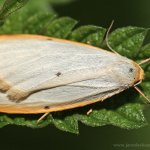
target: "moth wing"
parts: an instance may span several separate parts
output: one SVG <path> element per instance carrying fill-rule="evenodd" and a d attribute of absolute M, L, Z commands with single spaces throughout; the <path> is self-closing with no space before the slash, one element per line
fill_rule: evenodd
<path fill-rule="evenodd" d="M 26 100 L 19 103 L 16 103 L 9 101 L 5 94 L 0 93 L 0 112 L 13 113 L 40 113 L 58 111 L 72 108 L 84 106 L 98 101 L 102 101 L 124 90 L 126 88 L 122 85 L 117 84 L 119 83 L 113 82 L 109 83 L 101 80 L 102 79 L 96 79 L 94 80 L 90 80 L 86 81 L 78 82 L 74 84 L 67 85 L 41 91 L 34 93 L 27 98 L 26 99 Z"/>
<path fill-rule="evenodd" d="M 0 43 L 2 43 L 2 47 L 0 47 L 0 57 L 2 60 L 0 67 L 2 74 L 0 74 L 1 78 L 0 83 L 0 89 L 6 91 L 10 99 L 14 99 L 16 100 L 24 98 L 28 96 L 34 92 L 43 89 L 52 88 L 57 86 L 64 85 L 90 79 L 96 78 L 102 74 L 102 72 L 106 72 L 107 68 L 111 67 L 113 62 L 121 60 L 121 57 L 115 55 L 109 52 L 105 51 L 98 51 L 95 47 L 90 47 L 69 43 L 65 43 L 62 41 L 56 42 L 58 41 L 54 41 L 32 38 L 26 39 L 22 39 L 16 38 L 18 39 L 5 40 L 1 40 Z M 111 58 L 111 62 L 109 61 Z"/>

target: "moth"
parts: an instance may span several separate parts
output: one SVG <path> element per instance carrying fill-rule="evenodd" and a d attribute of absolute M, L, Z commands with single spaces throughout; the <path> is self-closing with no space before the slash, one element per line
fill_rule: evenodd
<path fill-rule="evenodd" d="M 19 114 L 27 114 L 46 113 L 45 115 L 51 112 L 64 110 L 83 106 L 100 101 L 104 100 L 133 86 L 148 100 L 150 100 L 135 86 L 142 81 L 144 77 L 144 72 L 140 65 L 129 59 L 118 54 L 85 44 L 83 44 L 76 42 L 36 35 L 19 34 L 21 35 L 1 35 L 0 38 L 0 92 L 0 112 Z M 140 64 L 150 61 L 148 59 Z"/>

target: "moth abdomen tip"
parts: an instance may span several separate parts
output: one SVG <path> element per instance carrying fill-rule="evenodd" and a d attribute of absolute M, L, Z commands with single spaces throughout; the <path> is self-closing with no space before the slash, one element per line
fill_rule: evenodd
<path fill-rule="evenodd" d="M 8 89 L 7 96 L 9 99 L 10 100 L 14 102 L 18 102 L 22 101 L 31 94 L 28 92 L 17 89 L 13 89 L 13 88 L 9 90 Z"/>
<path fill-rule="evenodd" d="M 9 90 L 11 87 L 10 83 L 9 85 L 5 80 L 0 79 L 0 90 L 1 92 L 5 92 Z"/>

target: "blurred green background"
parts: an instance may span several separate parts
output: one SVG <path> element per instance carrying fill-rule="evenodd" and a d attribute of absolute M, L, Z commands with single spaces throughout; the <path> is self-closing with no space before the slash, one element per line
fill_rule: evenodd
<path fill-rule="evenodd" d="M 111 126 L 107 126 L 95 128 L 85 126 L 80 123 L 80 134 L 76 135 L 64 132 L 61 131 L 52 126 L 50 126 L 40 129 L 32 129 L 24 127 L 19 126 L 8 126 L 0 129 L 0 149 L 5 150 L 25 150 L 29 149 L 44 150 L 56 149 L 67 150 L 78 150 L 82 149 L 91 150 L 112 150 L 133 149 L 137 150 L 138 149 L 143 150 L 150 149 L 150 126 L 143 128 L 135 130 L 126 130 Z M 55 5 L 54 8 L 57 13 L 61 16 L 69 16 L 79 21 L 79 25 L 90 24 L 98 25 L 99 26 L 108 27 L 110 23 L 114 18 L 115 22 L 113 28 L 131 25 L 133 26 L 150 27 L 150 10 L 149 8 L 150 4 L 150 0 L 112 0 L 74 0 L 74 2 L 63 5 Z M 148 120 L 149 118 L 150 110 L 148 106 L 145 112 Z"/>
<path fill-rule="evenodd" d="M 150 1 L 148 0 L 112 0 L 114 1 L 108 0 L 73 0 L 74 2 L 68 4 L 63 6 L 58 6 L 54 7 L 56 11 L 57 12 L 62 16 L 68 16 L 68 15 L 78 20 L 80 24 L 92 24 L 101 26 L 106 27 L 110 25 L 111 20 L 115 20 L 114 28 L 119 27 L 131 25 L 133 26 L 150 27 L 150 11 L 149 6 L 150 8 Z"/>

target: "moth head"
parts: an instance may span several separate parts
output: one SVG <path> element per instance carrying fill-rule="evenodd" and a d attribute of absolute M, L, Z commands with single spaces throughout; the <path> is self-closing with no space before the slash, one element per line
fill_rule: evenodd
<path fill-rule="evenodd" d="M 137 84 L 141 82 L 142 82 L 142 81 L 144 78 L 144 72 L 142 68 L 141 69 L 140 65 L 134 62 L 133 63 L 135 70 L 135 74 L 134 81 L 133 85 Z"/>
<path fill-rule="evenodd" d="M 122 63 L 122 61 L 118 63 L 116 69 L 118 70 L 113 70 L 116 75 L 117 73 L 117 79 L 125 86 L 129 87 L 133 86 L 138 83 L 142 81 L 144 78 L 144 72 L 143 70 L 138 64 L 131 60 L 129 60 L 125 61 L 127 60 L 123 61 Z"/>
<path fill-rule="evenodd" d="M 150 59 L 146 59 L 148 60 L 145 60 L 138 64 L 132 61 L 131 62 L 127 62 L 120 65 L 122 66 L 119 67 L 121 71 L 124 75 L 123 77 L 126 77 L 122 80 L 126 82 L 127 82 L 127 86 L 129 87 L 133 86 L 136 90 L 141 95 L 149 102 L 147 103 L 150 103 L 150 99 L 136 86 L 141 83 L 144 78 L 144 72 L 142 68 L 141 69 L 140 65 L 146 63 L 146 62 L 150 62 Z"/>
<path fill-rule="evenodd" d="M 139 66 L 148 62 L 150 62 L 150 58 L 147 59 L 146 59 L 142 61 L 138 64 L 135 63 L 135 67 L 136 67 L 138 71 L 137 75 L 136 84 L 133 85 L 133 86 L 137 91 L 137 92 L 145 98 L 148 102 L 149 103 L 150 103 L 150 99 L 136 86 L 141 83 L 144 78 L 144 72 L 142 68 Z"/>

